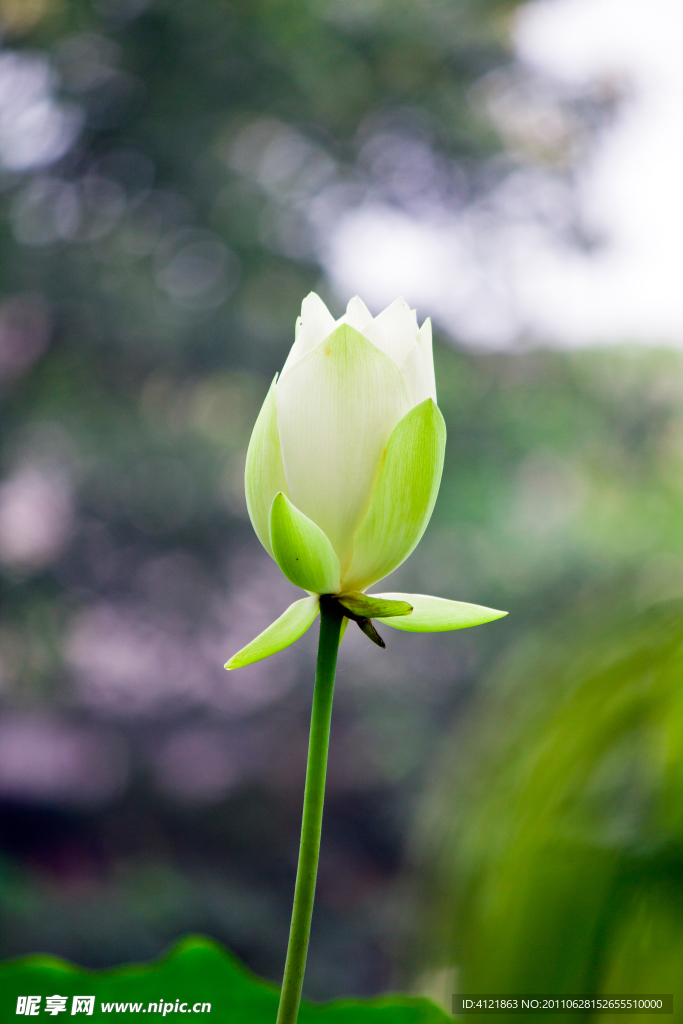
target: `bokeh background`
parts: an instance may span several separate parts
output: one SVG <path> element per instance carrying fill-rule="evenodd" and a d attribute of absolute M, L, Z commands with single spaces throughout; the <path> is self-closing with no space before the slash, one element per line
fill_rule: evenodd
<path fill-rule="evenodd" d="M 425 592 L 510 609 L 509 618 L 475 630 L 420 637 L 392 632 L 385 654 L 350 629 L 341 650 L 319 887 L 306 988 L 311 999 L 404 989 L 427 992 L 449 1005 L 452 991 L 665 991 L 683 995 L 683 368 L 680 287 L 680 12 L 670 0 L 534 0 L 11 0 L 1 0 L 0 91 L 0 956 L 46 951 L 97 967 L 154 957 L 180 935 L 199 930 L 224 943 L 267 979 L 281 978 L 296 862 L 315 649 L 315 632 L 275 658 L 228 675 L 223 661 L 280 613 L 295 593 L 257 543 L 246 514 L 242 478 L 247 441 L 266 388 L 288 352 L 301 299 L 315 288 L 338 316 L 357 290 L 375 313 L 400 293 L 435 321 L 438 395 L 449 433 L 444 479 L 431 525 L 417 553 L 391 578 L 391 589 Z"/>

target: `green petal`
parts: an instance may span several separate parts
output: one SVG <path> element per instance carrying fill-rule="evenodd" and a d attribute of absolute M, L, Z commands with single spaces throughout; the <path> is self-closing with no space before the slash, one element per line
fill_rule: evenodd
<path fill-rule="evenodd" d="M 232 657 L 225 665 L 226 669 L 231 670 L 248 665 L 268 657 L 290 645 L 306 632 L 318 614 L 319 602 L 317 596 L 310 596 L 297 601 L 290 605 L 283 614 L 252 641 Z"/>
<path fill-rule="evenodd" d="M 253 430 L 247 452 L 245 472 L 245 490 L 248 513 L 257 536 L 272 558 L 273 556 L 269 533 L 269 513 L 275 495 L 279 492 L 288 493 L 282 461 L 278 428 L 275 394 L 276 377 L 273 381 L 262 407 Z"/>
<path fill-rule="evenodd" d="M 356 592 L 338 594 L 339 603 L 353 615 L 363 618 L 379 618 L 409 615 L 413 610 L 411 605 L 404 601 L 394 601 L 386 600 Z"/>
<path fill-rule="evenodd" d="M 396 426 L 390 437 L 383 466 L 368 512 L 355 537 L 353 559 L 343 581 L 344 589 L 364 591 L 368 586 L 387 575 L 401 564 L 417 545 L 430 519 L 438 491 L 442 472 L 446 435 L 445 422 L 433 399 L 428 398 L 410 411 Z"/>
<path fill-rule="evenodd" d="M 283 573 L 291 582 L 305 590 L 318 594 L 339 592 L 340 586 L 340 564 L 330 542 L 322 530 L 295 507 L 282 492 L 274 498 L 270 512 L 270 539 L 274 557 Z"/>
<path fill-rule="evenodd" d="M 353 538 L 367 511 L 379 476 L 386 447 L 393 430 L 410 407 L 406 384 L 397 365 L 355 329 L 343 323 L 326 339 L 281 375 L 276 388 L 278 422 L 288 495 L 297 508 L 317 524 L 329 539 L 343 566 L 348 568 L 353 552 Z"/>
<path fill-rule="evenodd" d="M 453 630 L 483 624 L 505 616 L 507 612 L 467 603 L 448 600 L 432 596 L 395 593 L 370 595 L 376 598 L 409 602 L 413 607 L 413 614 L 403 617 L 387 617 L 382 619 L 382 625 L 388 625 L 401 630 L 413 632 L 432 632 Z"/>

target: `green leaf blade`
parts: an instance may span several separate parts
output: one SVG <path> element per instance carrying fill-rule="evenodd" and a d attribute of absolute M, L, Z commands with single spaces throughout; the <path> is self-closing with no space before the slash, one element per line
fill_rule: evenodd
<path fill-rule="evenodd" d="M 345 589 L 362 591 L 394 570 L 409 556 L 419 542 L 430 519 L 439 489 L 445 452 L 446 430 L 442 414 L 432 399 L 428 398 L 408 412 L 396 426 L 389 439 L 383 466 L 367 513 L 355 536 L 353 558 L 343 581 Z"/>
<path fill-rule="evenodd" d="M 319 607 L 318 597 L 311 596 L 297 601 L 290 605 L 283 614 L 252 641 L 233 656 L 224 666 L 228 671 L 240 668 L 264 659 L 291 645 L 305 633 L 318 615 Z"/>
<path fill-rule="evenodd" d="M 305 590 L 318 594 L 337 592 L 340 588 L 340 567 L 339 560 L 329 540 L 320 527 L 296 508 L 281 491 L 274 499 L 270 512 L 270 539 L 274 557 L 283 573 L 291 582 Z"/>
<path fill-rule="evenodd" d="M 397 629 L 412 632 L 437 632 L 454 630 L 484 624 L 506 616 L 507 612 L 468 603 L 449 600 L 427 595 L 391 593 L 370 596 L 387 600 L 406 601 L 413 606 L 413 614 L 403 617 L 385 617 L 382 623 Z"/>
<path fill-rule="evenodd" d="M 33 993 L 41 996 L 40 1018 L 44 1017 L 45 996 L 59 993 L 68 999 L 64 1019 L 72 1019 L 71 1008 L 74 995 L 93 995 L 95 1000 L 92 1019 L 118 1019 L 119 1014 L 110 1004 L 128 1004 L 122 1019 L 142 1022 L 166 1017 L 162 1009 L 148 1009 L 169 1002 L 168 1016 L 219 1022 L 223 1024 L 273 1024 L 276 1018 L 279 996 L 277 987 L 253 975 L 230 953 L 216 943 L 201 936 L 190 936 L 182 940 L 161 959 L 147 963 L 95 971 L 85 970 L 59 958 L 45 955 L 23 957 L 0 964 L 0 1020 L 16 1020 L 17 996 Z M 299 1016 L 300 1024 L 445 1024 L 453 1019 L 427 999 L 402 996 L 384 996 L 366 1000 L 344 999 L 320 1005 L 302 1001 Z M 197 1005 L 211 1006 L 204 1011 L 191 1009 Z M 176 1002 L 188 1008 L 176 1013 Z M 131 1009 L 131 1004 L 138 1004 L 139 1009 Z"/>

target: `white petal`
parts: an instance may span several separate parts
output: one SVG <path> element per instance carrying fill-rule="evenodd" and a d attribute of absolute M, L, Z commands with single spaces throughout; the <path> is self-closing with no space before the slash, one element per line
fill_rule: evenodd
<path fill-rule="evenodd" d="M 427 318 L 424 322 L 418 333 L 418 341 L 419 345 L 422 350 L 422 357 L 430 385 L 429 393 L 426 397 L 431 397 L 436 403 L 436 394 L 433 351 L 432 328 L 431 318 Z"/>
<path fill-rule="evenodd" d="M 342 320 L 360 332 L 366 334 L 366 329 L 373 319 L 372 315 L 363 301 L 357 295 L 348 301 L 346 312 Z"/>
<path fill-rule="evenodd" d="M 295 330 L 296 339 L 284 365 L 282 372 L 288 371 L 292 365 L 314 348 L 335 330 L 336 323 L 325 304 L 316 293 L 312 292 L 302 301 L 302 311 Z"/>
<path fill-rule="evenodd" d="M 394 363 L 350 326 L 342 324 L 326 344 L 318 347 L 296 363 L 276 384 L 276 398 L 280 441 L 289 497 L 298 509 L 321 528 L 332 544 L 344 572 L 351 561 L 354 534 L 367 511 L 379 473 L 385 449 L 394 427 L 408 410 L 408 394 L 402 375 Z"/>
<path fill-rule="evenodd" d="M 431 320 L 427 319 L 420 330 L 414 343 L 401 366 L 401 370 L 407 385 L 412 407 L 430 397 L 436 403 L 436 394 L 432 346 Z"/>
<path fill-rule="evenodd" d="M 392 359 L 399 366 L 403 363 L 418 334 L 418 329 L 416 315 L 409 307 L 404 299 L 400 298 L 395 301 L 374 319 L 363 332 L 368 339 Z"/>

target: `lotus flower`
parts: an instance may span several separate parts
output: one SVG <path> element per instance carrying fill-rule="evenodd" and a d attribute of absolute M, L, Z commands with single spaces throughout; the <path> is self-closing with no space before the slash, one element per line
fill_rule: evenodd
<path fill-rule="evenodd" d="M 422 595 L 386 594 L 365 595 L 368 588 L 393 571 L 411 554 L 427 527 L 436 500 L 442 472 L 446 434 L 443 417 L 437 408 L 430 320 L 418 327 L 416 313 L 400 298 L 374 318 L 358 296 L 350 300 L 345 315 L 336 322 L 320 298 L 313 292 L 304 299 L 293 345 L 280 375 L 273 381 L 253 430 L 246 461 L 245 484 L 248 511 L 258 538 L 288 579 L 310 595 L 292 604 L 277 621 L 227 663 L 226 668 L 237 668 L 273 654 L 299 638 L 315 620 L 322 600 L 338 599 L 348 619 L 354 619 L 371 638 L 383 645 L 369 619 L 380 618 L 389 626 L 410 631 L 442 631 L 487 622 L 506 614 L 479 606 Z"/>

